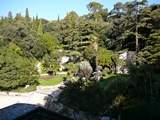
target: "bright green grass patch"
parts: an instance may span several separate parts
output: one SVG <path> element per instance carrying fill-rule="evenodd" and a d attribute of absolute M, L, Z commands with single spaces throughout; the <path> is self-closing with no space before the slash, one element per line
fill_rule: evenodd
<path fill-rule="evenodd" d="M 62 76 L 56 76 L 48 80 L 39 79 L 39 81 L 38 79 L 39 85 L 44 86 L 51 86 L 56 85 L 62 82 L 65 76 L 64 75 Z"/>
<path fill-rule="evenodd" d="M 38 81 L 39 85 L 44 86 L 53 86 L 58 84 L 62 82 L 65 76 L 66 75 L 58 75 L 60 76 L 56 76 L 48 80 L 44 80 L 40 79 Z M 24 93 L 31 92 L 36 90 L 37 85 L 32 85 L 26 88 L 24 87 L 20 87 L 14 90 L 11 91 L 16 92 Z"/>
<path fill-rule="evenodd" d="M 26 88 L 24 87 L 20 87 L 12 91 L 14 92 L 18 92 L 22 93 L 35 91 L 36 90 L 36 86 L 38 85 L 32 85 Z"/>

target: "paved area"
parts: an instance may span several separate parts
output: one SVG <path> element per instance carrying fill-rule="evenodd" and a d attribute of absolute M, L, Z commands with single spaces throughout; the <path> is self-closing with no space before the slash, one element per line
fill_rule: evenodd
<path fill-rule="evenodd" d="M 45 101 L 46 99 L 45 98 L 49 96 L 53 96 L 53 97 L 58 95 L 60 91 L 59 88 L 61 86 L 63 86 L 62 82 L 61 84 L 59 84 L 55 86 L 38 86 L 36 91 L 28 93 L 17 93 L 11 92 L 8 94 L 5 92 L 0 92 L 0 109 L 1 109 L 8 106 L 18 103 L 24 103 L 38 105 L 44 106 L 46 101 Z"/>
<path fill-rule="evenodd" d="M 59 87 L 64 85 L 62 83 L 55 86 L 38 86 L 36 91 L 28 93 L 21 93 L 9 92 L 11 93 L 4 92 L 0 92 L 0 120 L 13 120 L 18 117 L 31 111 L 36 109 L 36 108 L 40 106 L 45 107 L 47 98 L 51 97 L 53 99 L 55 98 L 56 100 L 56 96 L 60 93 L 60 91 Z"/>

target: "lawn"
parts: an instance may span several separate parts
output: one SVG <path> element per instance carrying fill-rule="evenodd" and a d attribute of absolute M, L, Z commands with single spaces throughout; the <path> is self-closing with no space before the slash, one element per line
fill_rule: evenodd
<path fill-rule="evenodd" d="M 23 93 L 27 92 L 25 93 L 30 92 L 31 92 L 36 90 L 36 86 L 38 85 L 32 85 L 26 88 L 24 87 L 20 87 L 14 90 L 12 91 L 14 92 L 18 92 Z"/>
<path fill-rule="evenodd" d="M 38 80 L 39 85 L 44 86 L 53 86 L 58 84 L 62 82 L 64 77 L 66 76 L 63 75 L 58 75 L 60 76 L 55 76 L 50 79 L 47 80 L 41 79 Z M 32 85 L 28 87 L 27 88 L 23 87 L 18 88 L 12 91 L 14 92 L 18 92 L 22 93 L 35 91 L 37 86 L 38 85 Z"/>
<path fill-rule="evenodd" d="M 105 88 L 110 82 L 114 80 L 119 80 L 117 79 L 121 80 L 125 80 L 128 79 L 128 75 L 124 74 L 106 74 L 106 76 L 102 77 L 104 78 L 100 80 L 99 85 L 103 88 Z"/>
<path fill-rule="evenodd" d="M 107 75 L 103 76 L 103 80 L 102 78 L 99 83 L 102 88 L 103 88 L 110 82 L 110 78 L 117 75 L 113 74 L 105 74 Z"/>
<path fill-rule="evenodd" d="M 66 76 L 62 75 L 58 75 L 60 76 L 55 76 L 52 78 L 47 80 L 41 79 L 38 80 L 39 84 L 39 85 L 44 86 L 53 86 L 58 84 L 62 82 L 64 77 Z"/>

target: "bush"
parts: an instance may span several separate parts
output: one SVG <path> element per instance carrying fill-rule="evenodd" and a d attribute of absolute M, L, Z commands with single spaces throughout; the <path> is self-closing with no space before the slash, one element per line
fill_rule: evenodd
<path fill-rule="evenodd" d="M 104 113 L 106 108 L 106 105 L 105 105 L 107 102 L 105 97 L 105 93 L 103 89 L 101 89 L 99 85 L 95 82 L 78 80 L 79 81 L 69 81 L 65 83 L 65 87 L 61 89 L 63 90 L 62 91 L 59 97 L 60 102 L 76 111 L 81 111 L 94 115 L 100 115 Z"/>
<path fill-rule="evenodd" d="M 159 73 L 157 73 L 154 71 L 154 67 L 151 65 L 145 64 L 141 64 L 143 65 L 130 65 L 129 70 L 129 72 L 130 80 L 132 84 L 134 89 L 133 89 L 134 91 L 133 92 L 136 97 L 140 99 L 147 100 L 147 101 L 150 100 L 151 97 L 155 99 L 156 97 L 159 101 L 160 80 L 159 82 Z"/>
<path fill-rule="evenodd" d="M 9 90 L 17 88 L 23 86 L 27 85 L 31 85 L 37 83 L 36 78 L 36 72 L 34 71 L 34 67 L 30 60 L 24 57 L 19 47 L 18 47 L 14 44 L 9 44 L 8 47 L 2 48 L 0 50 L 0 89 L 3 90 Z"/>
<path fill-rule="evenodd" d="M 75 73 L 77 73 L 78 69 L 78 65 L 72 62 L 70 62 L 65 65 L 65 66 L 69 73 L 71 73 L 73 75 Z"/>
<path fill-rule="evenodd" d="M 118 58 L 118 54 L 115 53 L 111 51 L 104 48 L 99 48 L 97 57 L 98 61 L 98 65 L 102 66 L 103 68 L 107 67 L 110 72 L 116 72 L 116 68 L 120 61 Z"/>
<path fill-rule="evenodd" d="M 159 120 L 160 118 L 160 105 L 159 103 L 155 103 L 153 104 L 143 104 L 135 106 L 130 107 L 122 111 L 121 118 L 121 120 Z"/>
<path fill-rule="evenodd" d="M 43 72 L 54 71 L 58 71 L 59 67 L 59 65 L 57 61 L 53 56 L 55 56 L 53 54 L 51 55 L 46 54 L 43 58 L 42 68 Z"/>

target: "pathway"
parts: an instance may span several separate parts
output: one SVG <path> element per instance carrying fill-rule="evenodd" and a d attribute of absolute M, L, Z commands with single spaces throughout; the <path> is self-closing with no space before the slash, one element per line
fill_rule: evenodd
<path fill-rule="evenodd" d="M 61 84 L 59 84 L 55 86 L 37 86 L 37 90 L 33 92 L 27 93 L 19 93 L 11 92 L 8 94 L 5 92 L 0 92 L 0 109 L 1 109 L 8 106 L 18 103 L 23 103 L 32 104 L 44 106 L 45 104 L 45 98 L 49 96 L 51 96 L 56 97 L 59 93 L 60 92 L 59 87 L 64 85 L 63 84 L 62 82 Z"/>

